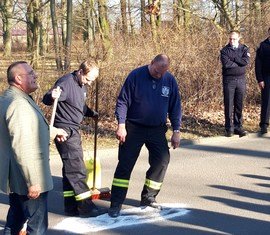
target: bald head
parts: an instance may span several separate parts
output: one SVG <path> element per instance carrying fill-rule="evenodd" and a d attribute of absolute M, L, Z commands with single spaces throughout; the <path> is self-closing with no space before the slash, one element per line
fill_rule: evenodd
<path fill-rule="evenodd" d="M 158 54 L 153 60 L 152 62 L 155 63 L 159 63 L 163 65 L 163 66 L 167 66 L 168 67 L 170 63 L 170 59 L 167 55 L 163 54 Z"/>
<path fill-rule="evenodd" d="M 168 56 L 164 54 L 159 54 L 153 59 L 151 63 L 148 67 L 149 71 L 151 76 L 157 79 L 160 79 L 166 72 L 169 68 L 170 62 L 170 60 Z"/>

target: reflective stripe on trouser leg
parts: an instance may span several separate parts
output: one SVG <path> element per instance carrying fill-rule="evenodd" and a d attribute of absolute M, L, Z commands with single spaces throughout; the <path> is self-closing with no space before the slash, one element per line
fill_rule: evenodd
<path fill-rule="evenodd" d="M 64 198 L 67 197 L 71 197 L 75 196 L 74 191 L 64 191 L 63 194 Z"/>
<path fill-rule="evenodd" d="M 81 194 L 75 196 L 76 201 L 79 201 L 84 200 L 88 198 L 90 198 L 91 194 L 91 193 L 92 192 L 89 191 L 85 192 Z"/>
<path fill-rule="evenodd" d="M 148 179 L 146 179 L 145 182 L 145 186 L 146 186 L 152 189 L 156 190 L 160 190 L 162 185 L 162 182 L 156 182 L 152 180 Z"/>
<path fill-rule="evenodd" d="M 123 179 L 114 178 L 113 181 L 112 185 L 115 186 L 124 188 L 128 188 L 129 184 L 129 180 Z"/>
<path fill-rule="evenodd" d="M 129 180 L 124 179 L 114 178 L 112 184 L 112 193 L 111 202 L 113 203 L 117 203 L 122 204 L 125 199 L 127 192 L 129 184 Z"/>
<path fill-rule="evenodd" d="M 141 196 L 141 200 L 145 200 L 154 201 L 160 190 L 170 160 L 170 156 L 167 139 L 166 140 L 166 133 L 167 127 L 160 127 L 156 128 L 150 129 L 148 131 L 149 135 L 147 139 L 146 146 L 149 152 L 149 162 L 150 166 L 146 173 L 146 179 Z"/>

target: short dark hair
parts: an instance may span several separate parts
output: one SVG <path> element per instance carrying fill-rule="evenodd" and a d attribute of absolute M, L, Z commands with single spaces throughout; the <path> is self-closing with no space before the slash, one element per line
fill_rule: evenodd
<path fill-rule="evenodd" d="M 14 82 L 14 67 L 16 67 L 18 65 L 23 64 L 27 64 L 27 62 L 25 61 L 17 61 L 15 62 L 14 62 L 8 67 L 7 72 L 7 81 L 10 85 L 10 83 Z"/>
<path fill-rule="evenodd" d="M 81 69 L 84 75 L 88 74 L 89 73 L 91 69 L 95 68 L 98 69 L 98 67 L 96 63 L 92 60 L 86 60 L 84 61 L 80 64 L 79 69 Z"/>

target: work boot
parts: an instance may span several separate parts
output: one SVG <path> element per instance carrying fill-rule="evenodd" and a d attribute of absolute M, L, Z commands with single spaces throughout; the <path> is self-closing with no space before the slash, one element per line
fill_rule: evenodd
<path fill-rule="evenodd" d="M 103 214 L 107 213 L 107 209 L 103 208 L 97 208 L 97 206 L 89 199 L 84 199 L 86 200 L 78 201 L 78 205 L 77 207 L 79 214 L 79 216 L 83 218 L 92 217 L 96 217 Z"/>
<path fill-rule="evenodd" d="M 229 130 L 225 130 L 225 136 L 228 137 L 232 137 L 233 136 L 233 132 Z"/>
<path fill-rule="evenodd" d="M 64 212 L 66 216 L 78 216 L 79 214 L 77 207 L 77 200 L 76 202 L 75 197 L 64 197 Z"/>
<path fill-rule="evenodd" d="M 239 137 L 242 137 L 247 135 L 247 131 L 246 131 L 242 129 L 235 129 L 234 132 L 234 134 L 239 135 Z"/>
<path fill-rule="evenodd" d="M 261 128 L 260 134 L 263 135 L 267 133 L 268 133 L 267 127 L 264 126 L 262 127 Z"/>
<path fill-rule="evenodd" d="M 143 199 L 142 201 L 141 199 L 140 206 L 141 207 L 147 207 L 147 206 L 157 209 L 162 210 L 162 206 L 155 201 L 156 200 Z"/>
<path fill-rule="evenodd" d="M 111 217 L 115 218 L 119 216 L 120 215 L 120 211 L 122 207 L 122 204 L 116 203 L 111 203 L 111 205 L 108 211 L 108 215 Z"/>

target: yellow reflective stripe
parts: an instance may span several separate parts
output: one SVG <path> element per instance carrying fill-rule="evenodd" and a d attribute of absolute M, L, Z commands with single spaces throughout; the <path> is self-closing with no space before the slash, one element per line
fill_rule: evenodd
<path fill-rule="evenodd" d="M 86 192 L 85 192 L 81 194 L 75 196 L 76 201 L 80 201 L 85 199 L 90 198 L 91 194 L 91 193 L 92 192 L 88 191 Z"/>
<path fill-rule="evenodd" d="M 149 179 L 146 179 L 145 181 L 145 185 L 150 188 L 157 190 L 160 190 L 162 185 L 162 182 L 156 182 Z"/>
<path fill-rule="evenodd" d="M 113 181 L 112 185 L 115 186 L 119 187 L 128 188 L 129 184 L 129 180 L 123 179 L 114 178 Z"/>
<path fill-rule="evenodd" d="M 75 196 L 74 191 L 64 191 L 63 193 L 64 197 L 70 197 Z"/>

